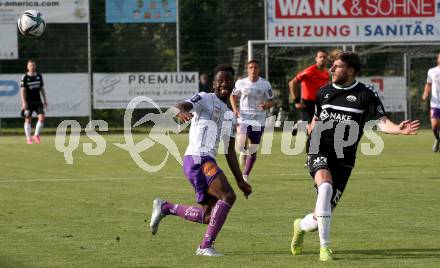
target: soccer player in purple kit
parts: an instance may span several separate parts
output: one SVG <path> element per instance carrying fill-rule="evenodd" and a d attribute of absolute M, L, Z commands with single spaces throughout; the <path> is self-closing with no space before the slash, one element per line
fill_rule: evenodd
<path fill-rule="evenodd" d="M 240 161 L 244 162 L 244 166 L 243 177 L 246 182 L 250 184 L 250 179 L 249 175 L 255 163 L 257 156 L 257 150 L 261 140 L 264 130 L 266 118 L 266 111 L 274 105 L 272 88 L 270 82 L 259 76 L 260 66 L 258 60 L 250 60 L 247 64 L 247 70 L 248 76 L 238 80 L 235 84 L 235 87 L 230 98 L 231 105 L 234 112 L 238 116 L 237 146 L 240 151 Z M 247 147 L 248 155 L 244 154 L 243 149 Z M 239 98 L 240 104 L 239 109 L 236 105 Z M 243 156 L 245 160 L 241 160 Z M 245 145 L 249 141 L 247 146 Z"/>
<path fill-rule="evenodd" d="M 435 138 L 432 150 L 434 153 L 439 152 L 440 142 L 440 137 L 439 133 L 440 125 L 440 52 L 437 56 L 437 66 L 429 69 L 427 76 L 427 82 L 424 89 L 424 93 L 422 98 L 424 101 L 428 100 L 430 92 L 431 93 L 430 110 L 430 115 L 432 130 Z"/>
<path fill-rule="evenodd" d="M 228 146 L 226 154 L 226 159 L 240 189 L 244 194 L 246 198 L 252 193 L 252 187 L 244 181 L 237 159 L 234 148 L 235 142 L 234 133 L 233 114 L 226 103 L 233 89 L 234 68 L 226 65 L 218 65 L 215 71 L 215 76 L 213 84 L 214 92 L 210 93 L 201 92 L 189 99 L 176 105 L 177 110 L 175 114 L 183 122 L 191 120 L 191 124 L 189 136 L 189 144 L 185 153 L 183 168 L 185 175 L 195 190 L 196 201 L 202 206 L 191 206 L 173 203 L 157 198 L 153 202 L 153 207 L 150 225 L 153 236 L 157 233 L 160 221 L 167 215 L 178 216 L 187 220 L 208 225 L 204 238 L 196 251 L 196 255 L 209 256 L 224 256 L 212 246 L 222 227 L 231 208 L 236 200 L 236 196 L 225 175 L 214 160 L 219 143 L 222 138 Z M 229 122 L 229 128 L 225 127 Z"/>

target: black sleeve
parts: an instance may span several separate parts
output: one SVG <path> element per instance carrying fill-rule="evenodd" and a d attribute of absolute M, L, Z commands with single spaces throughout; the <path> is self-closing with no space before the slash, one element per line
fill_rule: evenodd
<path fill-rule="evenodd" d="M 25 79 L 26 75 L 23 75 L 20 81 L 20 87 L 25 87 Z"/>
<path fill-rule="evenodd" d="M 367 106 L 368 114 L 369 118 L 376 120 L 386 115 L 384 107 L 381 101 L 377 92 L 373 89 L 371 89 L 370 94 L 370 101 L 368 107 Z"/>
<path fill-rule="evenodd" d="M 319 118 L 319 114 L 320 114 L 322 110 L 321 106 L 321 102 L 322 98 L 321 99 L 322 94 L 320 93 L 323 91 L 319 90 L 316 95 L 315 114 L 314 112 L 315 117 Z"/>

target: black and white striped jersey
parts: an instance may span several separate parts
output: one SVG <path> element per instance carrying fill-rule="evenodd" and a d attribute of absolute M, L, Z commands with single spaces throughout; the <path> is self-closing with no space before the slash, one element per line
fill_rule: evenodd
<path fill-rule="evenodd" d="M 23 75 L 20 84 L 21 88 L 25 88 L 26 97 L 26 101 L 30 103 L 42 103 L 40 93 L 41 89 L 44 85 L 42 75 L 37 73 L 35 76 L 30 76 L 27 74 Z"/>
<path fill-rule="evenodd" d="M 385 115 L 385 109 L 376 91 L 371 87 L 359 82 L 355 81 L 352 85 L 344 88 L 333 84 L 327 85 L 317 92 L 315 115 L 317 120 L 313 131 L 318 131 L 317 127 L 321 126 L 320 146 L 319 151 L 334 152 L 335 142 L 339 146 L 341 139 L 347 140 L 351 131 L 352 136 L 356 141 L 351 145 L 343 148 L 343 158 L 339 157 L 342 162 L 353 167 L 355 161 L 357 145 L 363 134 L 363 130 L 367 120 L 377 120 Z M 352 128 L 357 128 L 358 132 L 354 132 L 357 130 Z M 357 137 L 353 135 L 357 133 Z"/>

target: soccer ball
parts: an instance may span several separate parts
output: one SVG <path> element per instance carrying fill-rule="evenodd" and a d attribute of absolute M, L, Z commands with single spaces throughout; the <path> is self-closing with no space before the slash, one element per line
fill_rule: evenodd
<path fill-rule="evenodd" d="M 42 15 L 39 11 L 35 10 L 27 10 L 22 14 L 18 20 L 18 28 L 21 34 L 25 36 L 32 36 L 37 37 L 42 35 L 45 29 L 46 24 Z"/>

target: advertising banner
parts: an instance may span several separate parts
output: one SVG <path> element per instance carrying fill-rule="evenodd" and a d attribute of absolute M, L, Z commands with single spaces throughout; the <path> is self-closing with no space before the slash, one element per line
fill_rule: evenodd
<path fill-rule="evenodd" d="M 17 26 L 14 24 L 0 24 L 0 59 L 18 59 L 18 49 Z"/>
<path fill-rule="evenodd" d="M 16 1 L 0 0 L 0 24 L 16 24 L 20 15 L 27 10 L 37 10 L 42 13 L 46 23 L 87 23 L 89 18 L 89 0 L 62 0 L 54 1 L 50 0 L 46 1 L 36 0 Z"/>
<path fill-rule="evenodd" d="M 176 0 L 106 0 L 106 22 L 109 23 L 176 23 Z"/>
<path fill-rule="evenodd" d="M 43 74 L 44 87 L 46 91 L 48 106 L 46 112 L 47 117 L 78 116 L 89 116 L 89 105 L 88 74 L 68 73 L 64 74 Z M 16 118 L 20 117 L 21 108 L 20 85 L 20 81 L 23 74 L 9 74 L 7 75 L 0 75 L 0 118 Z"/>
<path fill-rule="evenodd" d="M 440 0 L 306 0 L 267 0 L 268 41 L 300 43 L 367 42 L 389 42 L 440 41 Z"/>
<path fill-rule="evenodd" d="M 198 84 L 199 78 L 197 72 L 182 72 L 178 73 L 174 72 L 161 72 L 157 73 L 93 73 L 93 80 L 94 87 L 93 89 L 94 109 L 117 109 L 126 108 L 127 104 L 135 97 L 140 96 L 145 96 L 151 99 L 160 107 L 167 108 L 198 93 Z M 154 108 L 145 103 L 138 108 Z"/>

